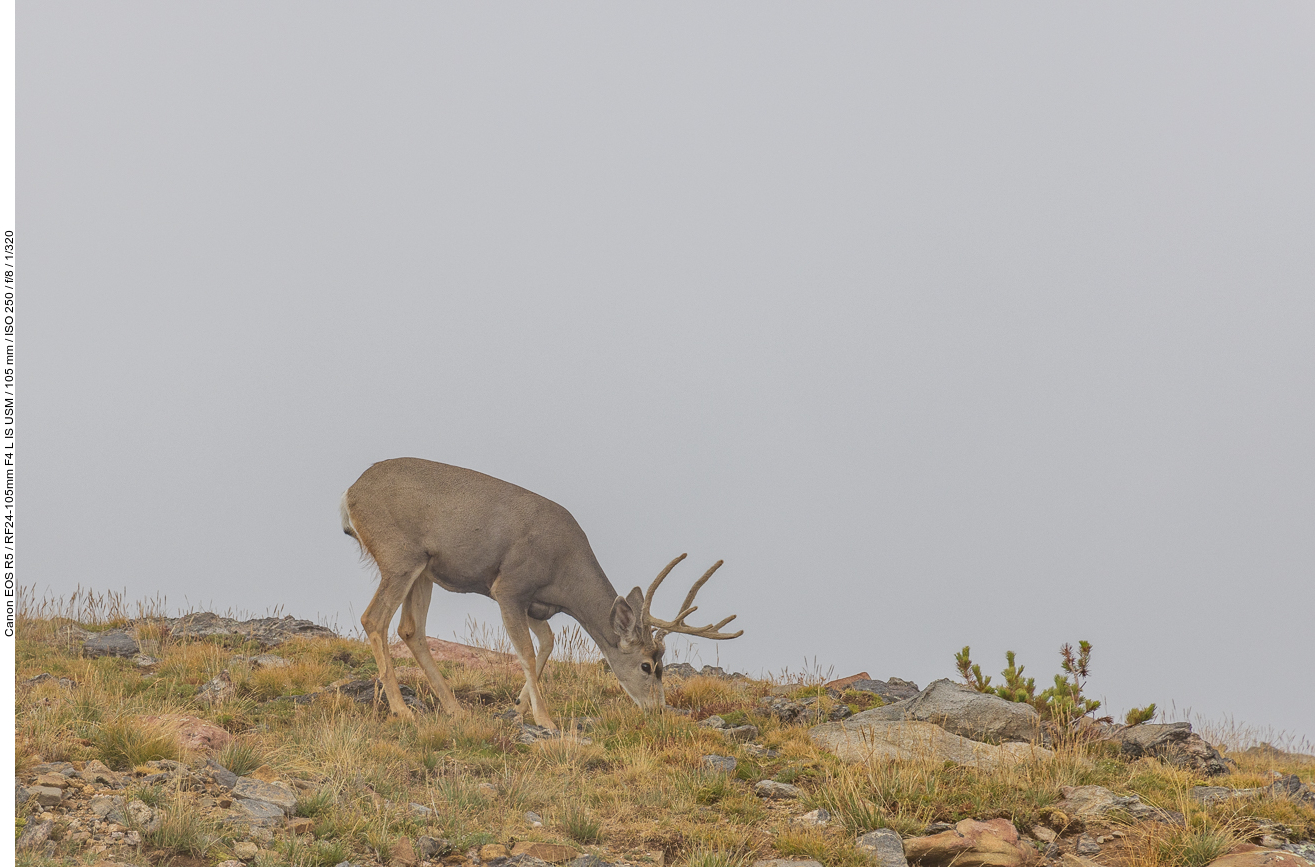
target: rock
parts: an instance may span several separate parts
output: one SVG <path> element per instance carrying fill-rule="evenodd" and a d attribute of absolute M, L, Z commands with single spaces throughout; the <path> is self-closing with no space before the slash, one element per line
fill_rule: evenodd
<path fill-rule="evenodd" d="M 179 714 L 139 715 L 138 720 L 147 724 L 159 724 L 172 730 L 185 750 L 194 751 L 198 750 L 215 751 L 221 749 L 233 739 L 231 733 L 218 726 L 196 717 Z"/>
<path fill-rule="evenodd" d="M 984 822 L 968 819 L 956 824 L 955 829 L 930 836 L 912 839 L 904 842 L 905 854 L 909 862 L 927 867 L 991 867 L 1021 867 L 1034 861 L 1037 855 L 1036 851 L 1020 841 L 1016 830 L 1007 819 L 995 819 Z"/>
<path fill-rule="evenodd" d="M 1189 722 L 1160 724 L 1143 723 L 1123 729 L 1114 734 L 1112 739 L 1119 744 L 1122 752 L 1129 759 L 1151 756 L 1178 767 L 1182 767 L 1205 776 L 1217 776 L 1230 772 L 1228 761 L 1219 752 L 1193 732 Z"/>
<path fill-rule="evenodd" d="M 140 668 L 150 668 L 159 664 L 160 660 L 154 657 L 145 655 L 139 655 L 133 658 L 134 664 Z"/>
<path fill-rule="evenodd" d="M 753 862 L 752 867 L 823 867 L 822 863 L 811 860 L 770 859 L 763 859 Z"/>
<path fill-rule="evenodd" d="M 766 748 L 761 745 L 752 743 L 747 743 L 742 746 L 743 751 L 751 757 L 760 758 L 774 758 L 779 755 L 779 751 Z"/>
<path fill-rule="evenodd" d="M 1312 862 L 1294 853 L 1283 850 L 1262 850 L 1249 851 L 1226 855 L 1210 863 L 1207 867 L 1312 867 Z"/>
<path fill-rule="evenodd" d="M 804 791 L 795 786 L 768 780 L 761 780 L 754 785 L 754 793 L 760 797 L 776 800 L 798 798 L 804 796 Z"/>
<path fill-rule="evenodd" d="M 121 799 L 114 799 L 120 803 L 116 803 L 106 814 L 104 818 L 122 825 L 138 828 L 149 832 L 157 830 L 161 823 L 161 818 L 150 806 L 139 800 L 132 800 L 124 804 Z"/>
<path fill-rule="evenodd" d="M 125 805 L 124 798 L 116 796 L 95 796 L 90 800 L 89 807 L 90 811 L 95 815 L 102 818 L 107 817 L 111 812 L 124 809 Z"/>
<path fill-rule="evenodd" d="M 242 861 L 249 861 L 253 860 L 257 857 L 259 850 L 256 844 L 248 841 L 234 843 L 233 851 L 235 856 Z"/>
<path fill-rule="evenodd" d="M 1281 849 L 1298 855 L 1315 864 L 1315 842 L 1308 842 L 1301 843 L 1287 843 L 1280 847 Z"/>
<path fill-rule="evenodd" d="M 498 844 L 487 844 L 480 847 L 478 854 L 478 859 L 482 862 L 486 863 L 496 859 L 508 857 L 508 852 L 505 846 Z"/>
<path fill-rule="evenodd" d="M 172 638 L 188 638 L 197 639 L 213 636 L 228 636 L 255 641 L 265 648 L 276 646 L 294 637 L 332 638 L 337 636 L 332 630 L 307 620 L 299 620 L 289 616 L 278 618 L 271 617 L 240 621 L 206 612 L 202 612 L 167 621 Z"/>
<path fill-rule="evenodd" d="M 1077 787 L 1060 787 L 1064 800 L 1050 808 L 1082 821 L 1102 820 L 1111 812 L 1120 811 L 1135 819 L 1168 821 L 1170 816 L 1167 812 L 1143 803 L 1137 795 L 1119 796 L 1100 786 L 1090 785 Z"/>
<path fill-rule="evenodd" d="M 759 732 L 758 727 L 751 725 L 741 725 L 721 730 L 721 734 L 729 740 L 739 742 L 748 742 L 757 739 Z"/>
<path fill-rule="evenodd" d="M 828 720 L 833 721 L 837 721 L 845 719 L 853 715 L 853 711 L 846 705 L 842 704 L 837 704 L 828 714 Z"/>
<path fill-rule="evenodd" d="M 728 674 L 719 666 L 704 665 L 698 672 L 689 663 L 675 663 L 664 666 L 664 674 L 673 675 L 683 678 L 698 676 L 711 677 L 721 679 L 746 679 L 747 675 L 737 672 Z"/>
<path fill-rule="evenodd" d="M 532 827 L 543 827 L 543 821 L 541 816 L 535 812 L 531 811 L 527 811 L 524 815 L 525 821 Z"/>
<path fill-rule="evenodd" d="M 292 666 L 291 661 L 275 654 L 261 654 L 247 659 L 248 664 L 255 668 L 283 668 Z"/>
<path fill-rule="evenodd" d="M 291 814 L 295 808 L 297 796 L 292 787 L 280 782 L 268 782 L 248 776 L 240 777 L 232 790 L 234 796 L 239 800 L 256 801 L 276 806 L 286 814 Z"/>
<path fill-rule="evenodd" d="M 724 730 L 729 728 L 729 724 L 719 715 L 712 715 L 697 723 L 698 726 L 710 728 L 717 730 Z"/>
<path fill-rule="evenodd" d="M 570 867 L 614 867 L 610 862 L 606 862 L 596 855 L 590 854 L 584 854 L 570 862 Z"/>
<path fill-rule="evenodd" d="M 283 819 L 286 814 L 282 807 L 265 801 L 235 797 L 233 807 L 248 821 L 258 826 L 270 826 Z"/>
<path fill-rule="evenodd" d="M 1041 825 L 1031 827 L 1031 832 L 1032 836 L 1041 841 L 1046 843 L 1050 843 L 1054 842 L 1057 836 L 1055 832 L 1049 828 Z"/>
<path fill-rule="evenodd" d="M 113 788 L 118 788 L 122 785 L 118 776 L 99 760 L 91 760 L 85 764 L 81 773 L 83 779 L 89 782 L 103 784 Z"/>
<path fill-rule="evenodd" d="M 734 772 L 737 766 L 737 761 L 734 757 L 714 755 L 704 755 L 701 760 L 702 765 L 705 769 L 722 772 L 729 774 Z"/>
<path fill-rule="evenodd" d="M 33 822 L 29 821 L 16 841 L 16 850 L 21 851 L 35 849 L 43 845 L 49 838 L 54 826 L 54 821 Z"/>
<path fill-rule="evenodd" d="M 1029 704 L 1008 701 L 997 696 L 983 693 L 943 678 L 934 682 L 912 698 L 857 714 L 853 719 L 865 717 L 869 720 L 906 720 L 935 723 L 949 732 L 971 740 L 994 743 L 1015 742 L 1032 743 L 1042 739 L 1040 716 Z"/>
<path fill-rule="evenodd" d="M 217 675 L 198 689 L 196 697 L 198 702 L 208 705 L 215 705 L 227 701 L 235 696 L 236 689 L 226 668 Z"/>
<path fill-rule="evenodd" d="M 67 762 L 40 763 L 33 768 L 32 767 L 31 772 L 38 775 L 52 772 L 59 773 L 65 776 L 70 776 L 77 771 L 72 764 Z"/>
<path fill-rule="evenodd" d="M 389 863 L 400 865 L 400 867 L 414 867 L 419 863 L 410 839 L 402 838 L 393 845 L 390 851 Z"/>
<path fill-rule="evenodd" d="M 230 859 L 225 861 L 219 862 L 218 867 L 244 867 L 243 863 L 239 860 Z M 93 865 L 93 867 L 102 867 L 102 865 Z"/>
<path fill-rule="evenodd" d="M 89 657 L 94 657 L 112 656 L 124 658 L 131 658 L 137 655 L 140 651 L 137 641 L 124 630 L 115 629 L 93 635 L 82 644 L 82 653 Z"/>
<path fill-rule="evenodd" d="M 809 736 L 815 744 L 834 753 L 843 760 L 856 762 L 888 759 L 907 760 L 922 757 L 982 768 L 987 768 L 1049 758 L 1054 754 L 1043 748 L 1020 743 L 1007 743 L 997 747 L 952 734 L 929 722 L 905 722 L 875 719 L 868 715 L 888 708 L 879 708 L 861 713 L 841 722 L 828 722 L 810 729 Z"/>
<path fill-rule="evenodd" d="M 217 784 L 225 789 L 230 790 L 235 786 L 238 780 L 238 776 L 233 772 L 211 759 L 207 759 L 205 766 L 205 773 Z"/>
<path fill-rule="evenodd" d="M 1080 836 L 1075 845 L 1074 852 L 1080 856 L 1089 856 L 1099 854 L 1101 850 L 1100 847 L 1093 838 L 1084 833 Z"/>
<path fill-rule="evenodd" d="M 882 828 L 863 835 L 856 841 L 856 848 L 867 855 L 872 862 L 880 867 L 907 867 L 907 862 L 903 842 L 899 834 L 892 829 Z"/>
<path fill-rule="evenodd" d="M 522 854 L 493 860 L 487 863 L 488 867 L 549 867 L 548 863 L 532 856 L 526 854 Z"/>
<path fill-rule="evenodd" d="M 293 834 L 299 836 L 310 832 L 313 827 L 314 823 L 312 819 L 303 817 L 289 819 L 287 827 Z"/>
<path fill-rule="evenodd" d="M 847 688 L 859 691 L 868 692 L 878 695 L 887 703 L 893 703 L 913 698 L 919 694 L 920 688 L 914 683 L 897 677 L 893 677 L 886 681 L 871 679 L 858 679 L 847 684 Z"/>
<path fill-rule="evenodd" d="M 55 787 L 43 786 L 33 786 L 28 789 L 29 797 L 35 797 L 39 806 L 54 806 L 59 804 L 63 799 L 63 789 Z"/>
<path fill-rule="evenodd" d="M 58 788 L 62 790 L 68 787 L 70 779 L 62 774 L 52 772 L 38 775 L 33 783 L 37 786 Z"/>
<path fill-rule="evenodd" d="M 1217 786 L 1193 786 L 1189 792 L 1189 796 L 1196 802 L 1208 805 L 1220 803 L 1239 798 L 1251 798 L 1268 791 L 1268 787 L 1245 789 L 1235 789 Z"/>
<path fill-rule="evenodd" d="M 822 808 L 819 808 L 792 819 L 790 824 L 806 827 L 824 827 L 830 823 L 831 815 L 828 811 Z"/>
<path fill-rule="evenodd" d="M 327 688 L 321 692 L 337 692 L 361 704 L 373 704 L 377 702 L 386 705 L 382 684 L 374 679 L 351 680 L 352 681 Z M 430 710 L 411 685 L 401 683 L 399 687 L 404 703 L 413 710 L 423 712 Z"/>
<path fill-rule="evenodd" d="M 447 854 L 452 851 L 453 847 L 450 841 L 440 838 L 434 838 L 430 836 L 420 836 L 415 842 L 415 850 L 420 858 L 428 860 L 437 858 Z"/>
<path fill-rule="evenodd" d="M 435 811 L 431 808 L 421 804 L 412 802 L 408 804 L 408 809 L 411 814 L 417 816 L 424 818 L 428 818 L 435 815 Z"/>
<path fill-rule="evenodd" d="M 857 674 L 833 680 L 825 683 L 824 686 L 827 690 L 842 691 L 851 684 L 857 681 L 870 679 L 868 672 L 864 671 Z"/>
<path fill-rule="evenodd" d="M 1059 861 L 1057 867 L 1103 867 L 1097 863 L 1087 858 L 1076 855 L 1072 853 L 1062 853 L 1059 857 Z"/>
<path fill-rule="evenodd" d="M 770 714 L 785 724 L 795 723 L 801 720 L 810 718 L 810 709 L 801 702 L 789 700 L 781 696 L 768 695 L 759 700 L 759 704 L 767 709 Z"/>
<path fill-rule="evenodd" d="M 567 846 L 548 843 L 527 841 L 517 843 L 512 852 L 512 857 L 527 855 L 550 864 L 560 864 L 573 860 L 580 855 L 579 851 Z"/>

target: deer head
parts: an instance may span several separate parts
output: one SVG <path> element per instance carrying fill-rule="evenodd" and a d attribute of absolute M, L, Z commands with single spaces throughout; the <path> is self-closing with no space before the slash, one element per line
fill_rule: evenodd
<path fill-rule="evenodd" d="M 655 592 L 675 566 L 688 555 L 682 553 L 663 569 L 645 593 L 637 586 L 625 597 L 617 597 L 611 609 L 611 625 L 617 636 L 616 649 L 609 657 L 609 663 L 625 691 L 642 707 L 648 710 L 659 710 L 665 706 L 662 660 L 665 650 L 664 636 L 675 633 L 719 640 L 733 639 L 743 634 L 743 630 L 726 634 L 719 631 L 738 615 L 732 615 L 715 624 L 701 627 L 691 627 L 684 620 L 698 608 L 692 604 L 701 588 L 724 562 L 719 560 L 691 587 L 674 620 L 668 621 L 653 617 L 650 609 Z"/>

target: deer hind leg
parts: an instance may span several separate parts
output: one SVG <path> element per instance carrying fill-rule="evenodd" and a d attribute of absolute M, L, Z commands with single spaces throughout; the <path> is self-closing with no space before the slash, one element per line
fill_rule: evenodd
<path fill-rule="evenodd" d="M 526 687 L 529 693 L 530 704 L 536 725 L 552 730 L 557 730 L 557 726 L 548 713 L 538 683 L 538 670 L 530 627 L 531 619 L 526 611 L 513 602 L 509 604 L 499 600 L 504 627 L 513 645 L 526 676 Z"/>
<path fill-rule="evenodd" d="M 427 566 L 423 563 L 408 571 L 395 571 L 386 569 L 380 564 L 380 584 L 374 596 L 360 619 L 365 630 L 378 667 L 379 673 L 391 711 L 403 719 L 414 720 L 414 713 L 405 705 L 399 689 L 387 642 L 387 631 L 395 613 L 406 597 L 412 585 Z"/>
<path fill-rule="evenodd" d="M 404 602 L 398 632 L 424 673 L 435 693 L 443 710 L 450 715 L 460 715 L 464 712 L 451 689 L 444 680 L 429 650 L 425 636 L 425 626 L 433 585 L 427 575 L 423 575 L 413 582 Z"/>
<path fill-rule="evenodd" d="M 536 657 L 536 677 L 541 679 L 549 657 L 553 651 L 554 643 L 554 636 L 549 624 L 545 621 L 529 617 L 527 622 L 537 641 L 538 647 Z M 530 696 L 530 687 L 528 678 L 516 701 L 516 705 L 523 715 L 526 703 Z"/>

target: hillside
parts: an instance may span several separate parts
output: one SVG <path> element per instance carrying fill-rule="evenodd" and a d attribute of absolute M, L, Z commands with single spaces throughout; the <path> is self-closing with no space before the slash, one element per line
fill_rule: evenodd
<path fill-rule="evenodd" d="M 417 723 L 393 720 L 373 697 L 374 662 L 367 645 L 291 617 L 235 622 L 204 613 L 170 620 L 143 608 L 130 618 L 120 606 L 64 612 L 29 605 L 17 637 L 17 764 L 20 864 L 316 865 L 533 864 L 748 865 L 767 859 L 891 867 L 1206 867 L 1307 867 L 1301 856 L 1315 858 L 1315 758 L 1274 748 L 1205 742 L 1185 725 L 1043 727 L 1025 715 L 1032 709 L 942 681 L 922 688 L 896 680 L 772 682 L 669 664 L 666 714 L 647 717 L 633 705 L 578 631 L 563 629 L 544 684 L 549 707 L 567 735 L 555 737 L 507 712 L 523 683 L 519 670 L 498 648 L 430 641 L 466 713 L 453 719 L 429 710 L 427 686 L 400 646 L 393 650 Z"/>

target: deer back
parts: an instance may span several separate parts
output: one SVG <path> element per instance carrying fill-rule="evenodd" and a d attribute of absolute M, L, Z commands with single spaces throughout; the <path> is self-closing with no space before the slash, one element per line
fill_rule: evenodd
<path fill-rule="evenodd" d="M 565 508 L 533 492 L 476 471 L 415 458 L 400 458 L 375 463 L 345 493 L 345 504 L 350 523 L 348 530 L 382 569 L 410 571 L 427 562 L 432 580 L 449 590 L 487 594 L 496 578 L 517 582 L 517 595 L 555 605 L 569 599 L 570 587 L 557 587 L 581 571 L 602 574 L 582 528 Z"/>

